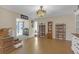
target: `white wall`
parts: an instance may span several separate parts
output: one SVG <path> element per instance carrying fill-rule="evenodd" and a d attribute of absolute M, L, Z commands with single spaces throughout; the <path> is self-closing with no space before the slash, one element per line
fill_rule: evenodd
<path fill-rule="evenodd" d="M 16 36 L 16 19 L 20 17 L 20 14 L 17 13 L 6 9 L 0 7 L 0 28 L 7 28 L 11 27 L 12 28 L 13 36 Z M 30 29 L 29 32 L 29 37 L 33 37 L 34 32 L 33 34 L 34 31 L 32 27 L 31 26 L 31 20 L 27 21 L 25 21 L 24 25 L 26 25 L 24 26 Z"/>
<path fill-rule="evenodd" d="M 32 37 L 34 37 L 34 27 L 32 27 L 32 24 L 30 19 L 29 24 L 29 28 L 30 26 L 29 31 L 29 35 L 30 39 Z"/>
<path fill-rule="evenodd" d="M 50 17 L 46 18 L 42 18 L 36 19 L 34 20 L 38 21 L 38 25 L 40 23 L 45 23 L 46 27 L 46 35 L 47 33 L 47 29 L 48 31 L 47 25 L 48 21 L 52 21 L 53 23 L 53 36 L 55 39 L 55 24 L 59 24 L 63 23 L 66 24 L 66 40 L 70 40 L 70 34 L 75 32 L 76 31 L 75 24 L 75 16 L 73 15 L 67 15 L 63 16 L 56 16 L 52 17 L 48 18 Z"/>
<path fill-rule="evenodd" d="M 0 28 L 8 27 L 6 28 L 11 27 L 15 36 L 16 32 L 16 30 L 15 32 L 16 28 L 16 18 L 18 18 L 19 14 L 5 9 L 0 7 Z"/>

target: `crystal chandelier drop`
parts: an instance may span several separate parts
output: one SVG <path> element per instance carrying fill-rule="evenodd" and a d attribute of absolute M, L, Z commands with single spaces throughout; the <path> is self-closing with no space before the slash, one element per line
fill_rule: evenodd
<path fill-rule="evenodd" d="M 43 8 L 43 6 L 40 6 L 40 10 L 39 8 L 36 13 L 38 15 L 36 16 L 42 17 L 46 15 L 46 12 Z"/>

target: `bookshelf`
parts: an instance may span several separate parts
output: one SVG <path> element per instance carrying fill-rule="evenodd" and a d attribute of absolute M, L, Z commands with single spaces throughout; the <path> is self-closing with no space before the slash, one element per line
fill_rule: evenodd
<path fill-rule="evenodd" d="M 47 37 L 48 39 L 52 39 L 52 22 L 50 22 L 52 21 L 48 22 L 48 30 Z"/>
<path fill-rule="evenodd" d="M 41 23 L 39 26 L 39 37 L 41 38 L 45 37 L 45 24 Z"/>
<path fill-rule="evenodd" d="M 55 32 L 56 30 L 55 36 L 56 34 L 55 38 L 57 39 L 61 39 L 60 40 L 66 39 L 66 24 L 56 24 L 55 27 Z"/>

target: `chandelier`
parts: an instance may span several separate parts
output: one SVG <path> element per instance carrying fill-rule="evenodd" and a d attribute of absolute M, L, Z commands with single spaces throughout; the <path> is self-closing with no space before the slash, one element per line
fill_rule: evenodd
<path fill-rule="evenodd" d="M 40 10 L 39 8 L 36 13 L 37 15 L 37 16 L 41 17 L 45 16 L 46 12 L 43 8 L 43 6 L 40 6 Z"/>

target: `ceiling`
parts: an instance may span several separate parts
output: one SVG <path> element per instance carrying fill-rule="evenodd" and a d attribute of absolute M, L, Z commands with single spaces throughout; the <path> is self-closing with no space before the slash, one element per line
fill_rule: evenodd
<path fill-rule="evenodd" d="M 46 17 L 54 16 L 67 15 L 73 14 L 73 9 L 74 5 L 45 5 L 43 6 L 46 11 Z M 30 17 L 31 18 L 37 18 L 36 14 L 36 10 L 39 9 L 40 5 L 0 5 L 0 7 L 13 11 L 17 12 L 18 13 L 26 15 Z"/>

